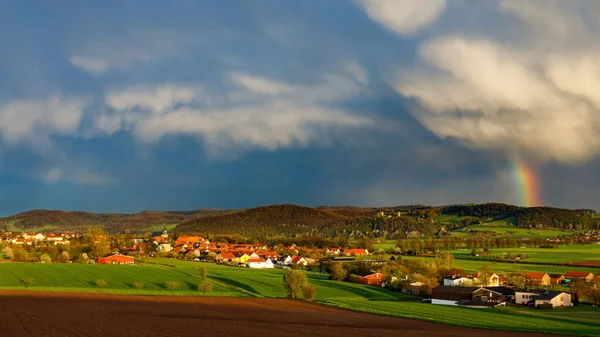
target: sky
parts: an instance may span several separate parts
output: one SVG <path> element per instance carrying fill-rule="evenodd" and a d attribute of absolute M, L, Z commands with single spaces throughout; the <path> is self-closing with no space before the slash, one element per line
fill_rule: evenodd
<path fill-rule="evenodd" d="M 207 207 L 229 209 L 273 204 L 383 206 L 410 204 L 442 205 L 475 202 L 502 202 L 531 206 L 544 205 L 573 208 L 598 208 L 600 197 L 600 53 L 600 2 L 589 0 L 498 0 L 212 1 L 105 0 L 101 2 L 10 0 L 0 3 L 0 216 L 35 209 L 52 209 L 131 213 L 146 210 L 187 210 Z"/>

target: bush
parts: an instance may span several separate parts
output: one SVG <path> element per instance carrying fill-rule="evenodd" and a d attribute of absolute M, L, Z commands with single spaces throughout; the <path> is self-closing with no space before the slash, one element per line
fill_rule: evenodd
<path fill-rule="evenodd" d="M 144 283 L 139 281 L 135 281 L 134 280 L 133 285 L 136 289 L 142 289 L 144 287 Z"/>
<path fill-rule="evenodd" d="M 70 259 L 70 257 L 67 251 L 63 251 L 59 256 L 57 260 L 58 263 L 68 263 Z"/>
<path fill-rule="evenodd" d="M 107 281 L 103 279 L 98 279 L 100 280 L 95 281 L 95 283 L 98 287 L 103 288 L 104 288 L 107 283 Z"/>
<path fill-rule="evenodd" d="M 180 282 L 176 281 L 168 281 L 164 284 L 166 284 L 167 289 L 171 291 L 175 291 L 180 286 Z"/>
<path fill-rule="evenodd" d="M 89 262 L 89 257 L 87 253 L 82 253 L 79 257 L 79 263 L 82 264 L 88 264 Z"/>
<path fill-rule="evenodd" d="M 204 294 L 208 294 L 212 292 L 212 282 L 210 281 L 205 281 L 199 285 L 198 288 L 198 292 Z"/>
<path fill-rule="evenodd" d="M 200 276 L 202 279 L 206 279 L 207 275 L 208 275 L 205 267 L 203 265 L 200 269 Z"/>
<path fill-rule="evenodd" d="M 26 278 L 22 280 L 22 283 L 26 286 L 24 287 L 28 288 L 34 285 L 34 283 L 35 283 L 33 278 Z"/>
<path fill-rule="evenodd" d="M 41 263 L 51 263 L 52 261 L 51 256 L 50 258 L 49 254 L 45 253 L 41 255 L 40 260 Z"/>
<path fill-rule="evenodd" d="M 306 286 L 302 287 L 302 292 L 306 300 L 311 301 L 313 300 L 316 294 L 316 289 L 312 286 L 308 285 L 304 285 Z"/>
<path fill-rule="evenodd" d="M 288 298 L 300 298 L 302 295 L 302 288 L 308 284 L 308 281 L 306 275 L 303 271 L 296 269 L 287 269 L 283 277 L 283 285 L 286 291 Z"/>
<path fill-rule="evenodd" d="M 336 263 L 331 267 L 330 278 L 332 280 L 341 281 L 345 280 L 348 274 L 348 271 L 344 269 L 342 265 L 338 263 Z"/>

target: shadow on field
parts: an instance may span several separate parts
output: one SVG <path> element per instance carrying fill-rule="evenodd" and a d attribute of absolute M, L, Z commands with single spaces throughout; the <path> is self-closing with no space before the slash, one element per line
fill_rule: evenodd
<path fill-rule="evenodd" d="M 215 276 L 211 276 L 211 278 L 220 282 L 224 284 L 244 290 L 251 293 L 255 295 L 259 295 L 259 293 L 252 287 L 248 285 L 228 278 Z"/>
<path fill-rule="evenodd" d="M 391 294 L 387 291 L 382 288 L 368 286 L 354 287 L 342 282 L 330 281 L 316 281 L 315 283 L 321 285 L 319 286 L 327 287 L 349 292 L 358 296 L 364 297 L 366 299 L 370 301 L 386 301 L 395 300 L 393 301 L 402 300 L 415 300 L 403 294 L 397 295 Z"/>

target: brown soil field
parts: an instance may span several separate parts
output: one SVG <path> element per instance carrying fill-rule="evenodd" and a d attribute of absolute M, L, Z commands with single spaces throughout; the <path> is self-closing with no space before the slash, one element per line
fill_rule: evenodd
<path fill-rule="evenodd" d="M 0 296 L 0 335 L 17 337 L 24 336 L 193 336 L 201 335 L 218 336 L 336 336 L 380 336 L 384 335 L 413 336 L 539 336 L 534 334 L 494 331 L 457 327 L 414 320 L 381 316 L 334 308 L 302 301 L 279 299 L 258 299 L 150 296 L 128 296 L 99 294 L 49 293 L 22 291 L 1 291 Z"/>
<path fill-rule="evenodd" d="M 567 265 L 577 266 L 592 267 L 600 267 L 600 260 L 587 260 L 583 261 L 573 262 L 569 264 L 564 263 Z"/>

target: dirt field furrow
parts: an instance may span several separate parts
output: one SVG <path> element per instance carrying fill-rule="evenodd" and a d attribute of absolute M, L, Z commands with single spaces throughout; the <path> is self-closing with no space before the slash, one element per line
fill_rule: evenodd
<path fill-rule="evenodd" d="M 479 336 L 490 333 L 495 336 L 536 336 L 536 334 L 516 333 L 464 328 L 413 320 L 380 316 L 327 307 L 306 302 L 280 299 L 255 299 L 188 297 L 151 297 L 64 293 L 45 293 L 6 291 L 0 293 L 0 334 L 13 337 L 38 336 L 188 336 L 203 331 L 225 336 L 234 335 L 279 336 L 371 336 L 392 335 L 413 336 Z"/>

